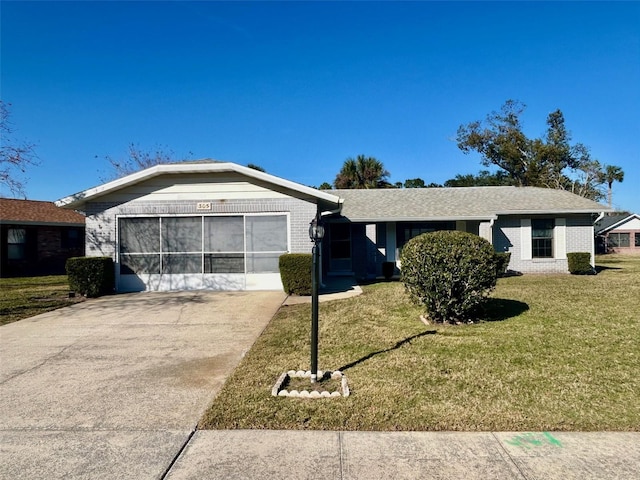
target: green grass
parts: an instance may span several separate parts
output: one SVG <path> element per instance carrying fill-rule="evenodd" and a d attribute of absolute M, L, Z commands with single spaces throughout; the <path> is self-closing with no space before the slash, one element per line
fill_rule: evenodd
<path fill-rule="evenodd" d="M 82 300 L 82 298 L 68 298 L 69 288 L 66 275 L 58 276 L 9 278 L 0 278 L 0 325 L 6 324 L 72 304 Z"/>
<path fill-rule="evenodd" d="M 606 430 L 640 431 L 640 314 L 637 307 L 640 296 L 640 257 L 607 256 L 597 259 L 602 270 L 597 276 L 529 275 L 500 279 L 482 321 L 472 325 L 450 326 L 425 326 L 419 319 L 420 309 L 408 303 L 400 283 L 382 283 L 363 287 L 364 294 L 356 298 L 320 304 L 319 367 L 325 370 L 342 369 L 349 381 L 350 398 L 313 400 L 271 397 L 270 389 L 284 370 L 309 368 L 310 305 L 283 307 L 232 375 L 200 423 L 200 428 L 387 430 L 532 431 L 583 431 Z"/>

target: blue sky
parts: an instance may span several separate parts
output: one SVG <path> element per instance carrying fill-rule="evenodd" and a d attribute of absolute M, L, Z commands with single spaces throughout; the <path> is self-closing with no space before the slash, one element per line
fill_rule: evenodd
<path fill-rule="evenodd" d="M 1 2 L 1 96 L 10 103 L 15 136 L 35 143 L 41 165 L 28 171 L 27 196 L 32 199 L 54 200 L 99 184 L 110 172 L 104 156 L 123 157 L 130 142 L 142 150 L 171 149 L 177 158 L 208 158 L 260 165 L 270 173 L 310 186 L 332 181 L 347 157 L 362 154 L 378 157 L 390 172 L 392 182 L 418 177 L 439 184 L 459 173 L 476 173 L 482 168 L 478 155 L 463 155 L 454 140 L 459 125 L 482 119 L 509 99 L 518 99 L 528 106 L 522 118 L 527 135 L 543 136 L 547 114 L 560 108 L 575 142 L 585 143 L 602 163 L 622 166 L 625 182 L 614 185 L 614 207 L 640 212 L 640 2 L 379 2 L 283 2 Z"/>

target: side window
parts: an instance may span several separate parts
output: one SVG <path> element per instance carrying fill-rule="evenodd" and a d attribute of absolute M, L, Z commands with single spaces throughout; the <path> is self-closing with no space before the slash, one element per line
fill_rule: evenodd
<path fill-rule="evenodd" d="M 613 247 L 630 247 L 630 233 L 620 233 L 614 232 L 609 235 L 609 245 Z"/>
<path fill-rule="evenodd" d="M 81 248 L 84 241 L 82 234 L 82 230 L 78 228 L 66 228 L 62 233 L 61 241 L 62 245 L 62 248 Z"/>
<path fill-rule="evenodd" d="M 20 228 L 9 228 L 7 232 L 7 239 L 8 249 L 7 256 L 8 260 L 24 260 L 26 257 L 26 229 Z"/>
<path fill-rule="evenodd" d="M 553 245 L 554 223 L 554 219 L 534 219 L 532 222 L 532 258 L 553 258 Z"/>

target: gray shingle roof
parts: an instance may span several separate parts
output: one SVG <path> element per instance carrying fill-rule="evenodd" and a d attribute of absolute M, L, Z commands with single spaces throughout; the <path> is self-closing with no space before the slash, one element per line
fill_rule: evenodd
<path fill-rule="evenodd" d="M 490 219 L 499 215 L 520 214 L 575 213 L 599 213 L 610 209 L 595 202 L 566 191 L 533 187 L 458 187 L 452 188 L 381 189 L 361 190 L 333 190 L 329 192 L 344 198 L 342 215 L 352 221 L 385 221 Z"/>

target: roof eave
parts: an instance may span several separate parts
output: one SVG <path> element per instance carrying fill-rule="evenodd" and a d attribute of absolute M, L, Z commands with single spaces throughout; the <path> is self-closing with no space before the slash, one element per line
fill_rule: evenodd
<path fill-rule="evenodd" d="M 538 215 L 561 214 L 595 214 L 603 212 L 610 211 L 608 208 L 603 207 L 602 209 L 557 209 L 535 210 L 515 210 L 498 212 L 495 214 L 499 216 L 518 215 Z"/>
<path fill-rule="evenodd" d="M 42 221 L 42 222 L 35 220 L 20 220 L 2 219 L 0 222 L 1 225 L 14 225 L 29 226 L 33 225 L 40 226 L 65 227 L 84 227 L 86 222 L 60 222 Z"/>
<path fill-rule="evenodd" d="M 414 222 L 437 221 L 488 221 L 497 219 L 497 216 L 493 215 L 471 216 L 425 216 L 397 217 L 351 217 L 347 215 L 343 217 L 354 223 L 368 223 L 391 222 Z"/>

